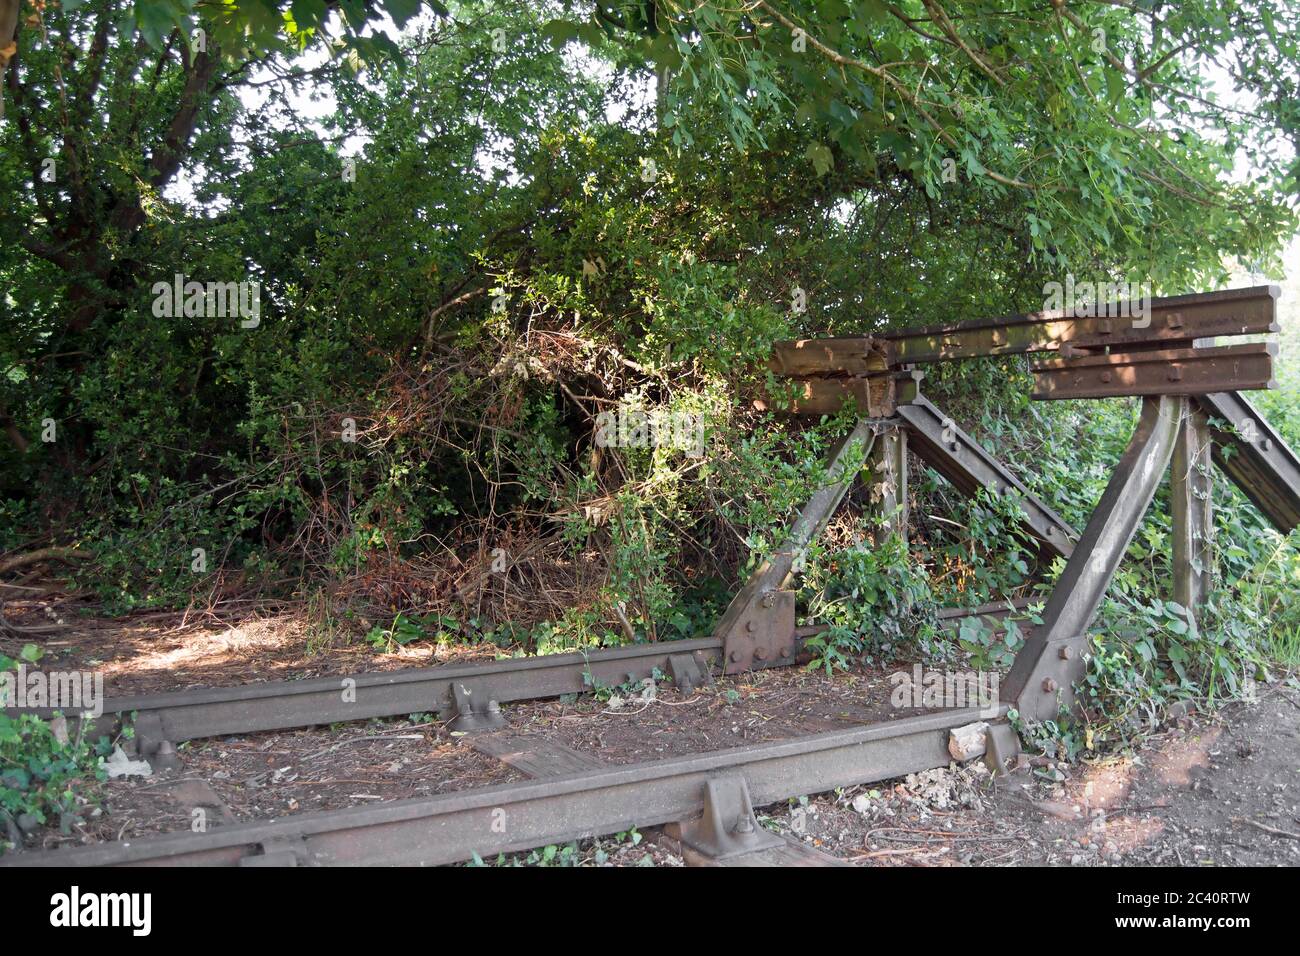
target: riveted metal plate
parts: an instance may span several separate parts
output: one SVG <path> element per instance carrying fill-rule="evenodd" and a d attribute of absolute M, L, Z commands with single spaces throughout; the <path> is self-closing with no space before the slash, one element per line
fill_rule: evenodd
<path fill-rule="evenodd" d="M 753 669 L 792 664 L 796 660 L 798 644 L 795 634 L 795 595 L 793 591 L 766 591 L 741 614 L 735 625 L 727 634 L 725 640 L 725 673 L 734 674 Z"/>

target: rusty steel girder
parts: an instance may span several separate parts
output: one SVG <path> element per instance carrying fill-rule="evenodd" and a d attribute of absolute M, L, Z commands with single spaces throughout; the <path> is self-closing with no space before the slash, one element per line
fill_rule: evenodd
<path fill-rule="evenodd" d="M 831 455 L 824 483 L 811 497 L 780 548 L 760 564 L 730 603 L 713 632 L 714 639 L 724 643 L 724 673 L 735 674 L 754 668 L 794 663 L 797 646 L 794 631 L 794 595 L 785 590 L 798 558 L 825 526 L 842 500 L 873 447 L 876 439 L 875 423 L 862 418 Z"/>
<path fill-rule="evenodd" d="M 1209 417 L 1214 461 L 1282 534 L 1287 534 L 1300 524 L 1300 460 L 1281 437 L 1246 398 L 1234 392 L 1200 395 L 1195 402 Z"/>
<path fill-rule="evenodd" d="M 1072 553 L 1077 535 L 1074 529 L 1036 496 L 1003 465 L 924 397 L 918 394 L 908 403 L 899 405 L 897 415 L 909 428 L 911 449 L 962 493 L 972 497 L 981 487 L 999 495 L 1013 495 L 1019 500 L 1025 513 L 1025 526 L 1050 554 L 1065 557 Z"/>
<path fill-rule="evenodd" d="M 1089 399 L 1126 396 L 1197 395 L 1213 392 L 1269 389 L 1275 387 L 1273 360 L 1278 352 L 1278 344 L 1262 342 L 1213 348 L 1156 350 L 1056 359 L 1038 364 L 1032 369 L 1035 381 L 1031 397 L 1036 400 Z"/>

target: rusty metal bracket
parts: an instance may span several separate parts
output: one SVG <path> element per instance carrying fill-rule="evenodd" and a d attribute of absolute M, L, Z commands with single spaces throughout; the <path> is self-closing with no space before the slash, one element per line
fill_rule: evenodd
<path fill-rule="evenodd" d="M 306 864 L 309 858 L 309 851 L 305 840 L 301 836 L 268 839 L 258 844 L 261 852 L 241 859 L 237 864 L 241 867 L 297 867 Z"/>
<path fill-rule="evenodd" d="M 450 730 L 467 732 L 498 730 L 507 726 L 507 722 L 500 712 L 499 704 L 486 687 L 459 682 L 452 684 L 453 703 L 448 715 L 444 715 L 443 720 L 450 716 Z"/>
<path fill-rule="evenodd" d="M 1086 671 L 1086 635 L 1119 564 L 1131 542 L 1171 460 L 1175 441 L 1189 408 L 1187 398 L 1167 398 L 1145 399 L 1137 428 L 1087 526 L 1058 581 L 1043 613 L 1043 623 L 1028 636 L 1002 686 L 1002 698 L 1030 720 L 1054 719 L 1061 708 L 1074 705 L 1073 683 Z"/>
<path fill-rule="evenodd" d="M 1007 722 L 997 722 L 990 725 L 986 735 L 984 762 L 993 774 L 1003 774 L 1011 772 L 1015 767 L 1021 751 L 1020 740 L 1014 728 Z"/>
<path fill-rule="evenodd" d="M 759 825 L 754 812 L 745 778 L 740 775 L 725 775 L 705 781 L 704 812 L 700 819 L 680 824 L 680 842 L 713 859 L 725 859 L 783 845 L 784 841 L 776 834 L 763 830 Z"/>
<path fill-rule="evenodd" d="M 174 742 L 167 738 L 160 715 L 154 711 L 137 714 L 133 727 L 137 755 L 148 762 L 154 771 L 173 770 L 180 768 L 180 759 Z"/>
<path fill-rule="evenodd" d="M 708 665 L 699 655 L 683 654 L 673 654 L 668 657 L 669 670 L 674 683 L 683 694 L 691 694 L 698 688 L 712 683 L 712 675 Z"/>

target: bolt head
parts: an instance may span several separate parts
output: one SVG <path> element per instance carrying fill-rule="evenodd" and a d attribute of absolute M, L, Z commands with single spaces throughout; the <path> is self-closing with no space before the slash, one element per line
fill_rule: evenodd
<path fill-rule="evenodd" d="M 753 621 L 749 621 L 746 625 L 746 630 L 751 633 L 755 632 L 757 629 L 757 623 Z"/>
<path fill-rule="evenodd" d="M 1071 660 L 1073 657 L 1073 648 L 1066 646 L 1062 646 L 1059 650 L 1059 655 L 1061 660 Z"/>
<path fill-rule="evenodd" d="M 774 606 L 775 600 L 774 595 L 769 592 L 764 594 L 761 601 L 761 606 L 764 608 L 770 608 Z"/>
<path fill-rule="evenodd" d="M 1046 678 L 1042 685 L 1044 692 L 1051 693 L 1055 692 L 1058 687 L 1057 682 L 1051 678 Z"/>

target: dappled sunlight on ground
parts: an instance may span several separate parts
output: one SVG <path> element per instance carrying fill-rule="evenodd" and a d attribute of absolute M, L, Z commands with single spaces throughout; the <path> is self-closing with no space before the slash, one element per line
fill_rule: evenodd
<path fill-rule="evenodd" d="M 1151 756 L 1150 762 L 1158 780 L 1170 786 L 1188 787 L 1193 781 L 1192 771 L 1196 769 L 1206 770 L 1210 765 L 1209 756 L 1212 747 L 1219 738 L 1222 729 L 1216 726 L 1207 728 L 1202 733 L 1169 743 L 1169 745 Z"/>
<path fill-rule="evenodd" d="M 186 621 L 182 614 L 150 614 L 118 619 L 101 619 L 91 622 L 69 621 L 67 631 L 33 641 L 43 650 L 42 667 L 54 669 L 89 669 L 103 672 L 108 696 L 169 692 L 204 686 L 233 686 L 252 682 L 388 670 L 494 658 L 499 651 L 494 645 L 441 645 L 425 640 L 403 646 L 393 645 L 390 653 L 377 650 L 360 637 L 336 632 L 324 636 L 304 614 L 293 612 L 244 617 L 235 625 L 207 620 Z M 14 655 L 27 640 L 0 639 L 0 652 Z"/>

